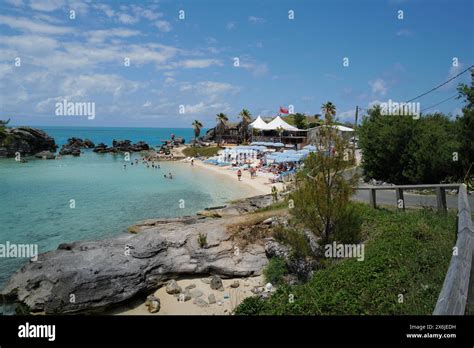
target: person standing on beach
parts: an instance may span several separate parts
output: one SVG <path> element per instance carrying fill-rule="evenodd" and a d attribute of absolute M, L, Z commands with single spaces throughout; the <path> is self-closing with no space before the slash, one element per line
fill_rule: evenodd
<path fill-rule="evenodd" d="M 194 159 L 191 159 L 191 166 L 194 166 Z"/>
<path fill-rule="evenodd" d="M 242 171 L 239 169 L 237 172 L 238 180 L 241 181 Z"/>

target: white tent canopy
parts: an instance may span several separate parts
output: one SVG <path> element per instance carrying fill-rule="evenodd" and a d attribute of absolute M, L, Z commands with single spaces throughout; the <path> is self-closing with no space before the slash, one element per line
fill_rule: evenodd
<path fill-rule="evenodd" d="M 268 128 L 266 129 L 275 130 L 281 128 L 288 131 L 298 131 L 298 128 L 292 126 L 286 122 L 278 116 L 266 125 L 270 128 Z"/>
<path fill-rule="evenodd" d="M 343 132 L 352 132 L 355 130 L 353 129 L 345 126 L 339 125 L 332 125 L 331 127 L 338 130 L 338 131 Z"/>
<path fill-rule="evenodd" d="M 264 130 L 269 130 L 273 128 L 269 128 L 269 125 L 259 116 L 258 116 L 256 120 L 249 124 L 249 126 L 255 129 Z"/>

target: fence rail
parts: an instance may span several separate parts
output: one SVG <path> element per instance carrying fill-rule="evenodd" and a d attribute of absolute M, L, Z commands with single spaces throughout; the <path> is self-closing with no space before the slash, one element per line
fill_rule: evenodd
<path fill-rule="evenodd" d="M 383 186 L 362 186 L 355 188 L 358 190 L 369 190 L 369 196 L 370 204 L 374 209 L 377 206 L 376 201 L 376 191 L 381 190 L 396 190 L 397 207 L 403 210 L 405 209 L 404 190 L 423 189 L 435 189 L 436 194 L 437 198 L 437 206 L 438 210 L 443 212 L 447 211 L 446 196 L 446 189 L 457 189 L 463 184 L 428 184 L 424 185 L 405 185 Z"/>
<path fill-rule="evenodd" d="M 397 205 L 399 209 L 405 209 L 403 194 L 403 190 L 420 189 L 435 189 L 437 197 L 437 204 L 438 210 L 444 212 L 447 210 L 445 189 L 458 189 L 458 214 L 457 237 L 456 243 L 447 273 L 433 313 L 433 315 L 463 315 L 465 312 L 469 289 L 471 269 L 473 262 L 474 238 L 474 230 L 471 217 L 471 208 L 468 201 L 467 186 L 464 184 L 435 184 L 431 185 L 421 185 L 377 186 L 364 186 L 355 188 L 358 190 L 370 190 L 369 200 L 372 207 L 376 208 L 376 191 L 381 190 L 396 190 Z"/>
<path fill-rule="evenodd" d="M 474 245 L 474 230 L 471 217 L 471 209 L 467 195 L 467 186 L 463 184 L 459 186 L 458 203 L 458 215 L 457 240 L 450 263 L 433 315 L 463 315 L 465 312 L 466 304 L 468 295 Z"/>

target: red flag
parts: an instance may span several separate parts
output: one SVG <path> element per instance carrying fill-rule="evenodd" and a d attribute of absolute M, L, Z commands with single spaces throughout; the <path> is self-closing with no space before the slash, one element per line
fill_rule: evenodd
<path fill-rule="evenodd" d="M 289 113 L 288 109 L 285 108 L 280 106 L 280 113 L 285 114 L 289 114 Z"/>

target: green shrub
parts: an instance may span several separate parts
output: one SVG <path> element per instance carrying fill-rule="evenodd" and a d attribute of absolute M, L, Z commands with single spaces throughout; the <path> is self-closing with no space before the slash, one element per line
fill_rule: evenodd
<path fill-rule="evenodd" d="M 460 141 L 463 137 L 458 125 L 461 121 L 452 120 L 448 117 L 440 113 L 425 115 L 418 119 L 408 116 L 381 115 L 381 108 L 376 107 L 368 111 L 368 115 L 363 118 L 362 124 L 359 129 L 359 144 L 363 153 L 362 165 L 366 179 L 372 178 L 396 184 L 420 184 L 439 183 L 449 178 L 453 179 L 461 173 L 465 173 L 467 169 L 467 162 L 453 161 L 453 153 L 460 152 Z"/>
<path fill-rule="evenodd" d="M 292 252 L 291 257 L 296 258 L 304 258 L 308 256 L 313 256 L 311 249 L 306 239 L 302 230 L 298 228 L 287 228 L 280 226 L 276 227 L 273 235 L 276 240 L 281 243 L 285 245 L 290 247 Z"/>
<path fill-rule="evenodd" d="M 349 202 L 345 208 L 343 212 L 335 223 L 334 231 L 333 240 L 337 241 L 341 243 L 346 243 L 350 244 L 355 243 L 360 241 L 361 237 L 361 232 L 362 218 L 360 214 L 356 204 Z"/>
<path fill-rule="evenodd" d="M 259 297 L 246 297 L 240 304 L 236 309 L 233 314 L 240 315 L 254 315 L 261 314 L 264 310 L 266 306 L 266 304 L 264 300 Z"/>
<path fill-rule="evenodd" d="M 285 261 L 281 258 L 277 257 L 273 257 L 275 258 L 271 258 L 269 262 L 263 271 L 263 276 L 264 274 L 265 281 L 275 285 L 281 284 L 283 281 L 283 276 L 288 273 Z"/>
<path fill-rule="evenodd" d="M 262 303 L 257 300 L 245 300 L 237 311 L 241 314 L 282 315 L 431 315 L 434 308 L 452 256 L 453 235 L 456 225 L 456 214 L 452 213 L 445 215 L 423 210 L 401 212 L 378 209 L 371 209 L 368 205 L 358 206 L 354 208 L 359 210 L 363 217 L 362 232 L 369 239 L 365 241 L 364 260 L 348 259 L 332 263 L 327 268 L 315 272 L 313 278 L 305 284 L 292 286 L 280 286 L 275 293 Z M 398 302 L 399 293 L 403 295 L 403 303 Z M 293 295 L 294 302 L 288 301 L 289 295 Z"/>
<path fill-rule="evenodd" d="M 201 248 L 203 248 L 207 246 L 207 235 L 199 233 L 198 236 L 198 243 Z"/>

